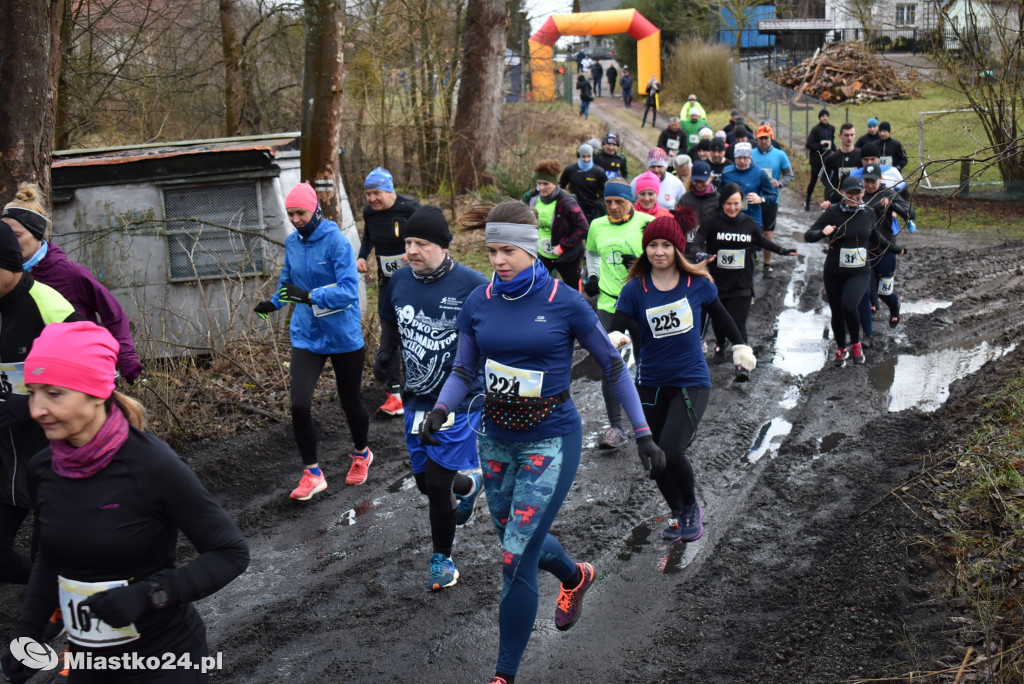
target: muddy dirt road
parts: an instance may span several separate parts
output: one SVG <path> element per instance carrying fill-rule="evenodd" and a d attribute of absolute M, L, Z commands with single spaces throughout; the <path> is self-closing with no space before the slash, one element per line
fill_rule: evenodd
<path fill-rule="evenodd" d="M 557 632 L 553 623 L 557 581 L 542 576 L 539 619 L 520 670 L 519 682 L 842 682 L 928 667 L 931 656 L 946 649 L 954 626 L 949 609 L 930 593 L 934 565 L 907 541 L 932 529 L 918 505 L 887 494 L 922 470 L 922 456 L 965 427 L 976 395 L 1022 364 L 1020 302 L 1024 293 L 1024 244 L 963 238 L 926 225 L 903 240 L 911 255 L 901 260 L 896 284 L 904 301 L 904 321 L 894 330 L 878 319 L 866 366 L 832 368 L 832 343 L 821 335 L 829 317 L 821 297 L 823 248 L 797 240 L 812 218 L 788 195 L 779 217 L 778 242 L 801 250 L 798 258 L 776 258 L 774 279 L 758 279 L 749 328 L 759 365 L 748 384 L 733 383 L 731 366 L 712 366 L 712 399 L 691 452 L 705 515 L 706 535 L 694 544 L 668 545 L 659 538 L 665 512 L 654 483 L 644 478 L 632 446 L 614 452 L 594 448 L 604 415 L 598 382 L 584 373 L 573 384 L 588 443 L 577 479 L 553 530 L 573 556 L 594 563 L 600 577 L 587 596 L 585 615 L 570 632 Z M 429 542 L 426 501 L 413 486 L 398 420 L 374 422 L 370 440 L 376 458 L 366 485 L 346 488 L 348 436 L 336 404 L 319 407 L 329 489 L 308 505 L 287 500 L 299 466 L 288 425 L 278 425 L 223 441 L 194 445 L 183 453 L 238 521 L 252 545 L 252 564 L 246 574 L 199 606 L 209 628 L 212 651 L 224 653 L 217 682 L 487 682 L 494 669 L 501 552 L 484 507 L 457 535 L 454 556 L 462 575 L 457 586 L 436 595 L 428 592 Z M 12 625 L 21 591 L 6 586 L 0 589 L 0 622 Z M 378 388 L 367 388 L 367 406 L 379 404 Z"/>

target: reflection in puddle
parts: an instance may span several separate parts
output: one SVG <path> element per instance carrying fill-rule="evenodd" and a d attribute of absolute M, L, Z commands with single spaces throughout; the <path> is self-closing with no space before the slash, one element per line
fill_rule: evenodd
<path fill-rule="evenodd" d="M 951 306 L 951 302 L 935 300 L 937 299 L 926 298 L 921 300 L 909 302 L 901 301 L 900 306 L 900 315 L 907 314 L 923 315 L 932 313 L 937 310 L 946 308 Z"/>
<path fill-rule="evenodd" d="M 660 542 L 660 530 L 668 522 L 666 518 L 659 516 L 652 521 L 641 523 L 631 529 L 630 534 L 624 539 L 625 547 L 617 554 L 620 560 L 630 560 L 634 553 L 639 553 L 652 544 L 652 535 Z M 663 555 L 658 559 L 657 566 L 659 572 L 666 574 L 679 574 L 696 555 L 697 544 L 681 542 L 662 542 Z M 688 555 L 687 550 L 692 550 Z"/>
<path fill-rule="evenodd" d="M 763 424 L 752 446 L 745 458 L 751 463 L 756 463 L 772 448 L 777 448 L 792 429 L 792 424 L 781 417 L 776 417 L 769 423 Z"/>
<path fill-rule="evenodd" d="M 658 561 L 658 568 L 659 572 L 670 575 L 680 573 L 684 567 L 683 561 L 688 544 L 683 542 L 669 544 L 667 548 L 667 553 Z"/>
<path fill-rule="evenodd" d="M 842 440 L 846 438 L 845 434 L 837 432 L 833 432 L 820 438 L 819 443 L 819 453 L 826 453 L 837 447 Z"/>
<path fill-rule="evenodd" d="M 887 411 L 894 412 L 916 407 L 928 413 L 939 408 L 949 396 L 949 385 L 954 381 L 976 372 L 988 361 L 1004 356 L 1015 348 L 1015 344 L 1005 347 L 983 342 L 976 347 L 944 349 L 919 356 L 903 355 L 881 359 L 871 368 L 869 375 L 873 386 L 886 393 Z"/>
<path fill-rule="evenodd" d="M 355 507 L 342 512 L 338 520 L 335 524 L 337 525 L 350 526 L 356 524 L 356 519 L 369 511 L 374 504 L 372 501 L 363 501 Z"/>
<path fill-rule="evenodd" d="M 411 489 L 416 486 L 414 477 L 410 475 L 406 476 L 403 476 L 387 485 L 387 491 L 390 493 L 396 493 L 400 491 Z"/>
<path fill-rule="evenodd" d="M 823 342 L 821 331 L 828 321 L 822 309 L 814 311 L 800 311 L 797 307 L 800 296 L 806 287 L 807 275 L 807 259 L 800 259 L 794 267 L 787 289 L 783 304 L 785 308 L 778 317 L 776 344 L 776 353 L 773 361 L 774 365 L 794 375 L 804 376 L 819 370 L 824 364 L 826 356 L 825 352 L 827 343 Z"/>

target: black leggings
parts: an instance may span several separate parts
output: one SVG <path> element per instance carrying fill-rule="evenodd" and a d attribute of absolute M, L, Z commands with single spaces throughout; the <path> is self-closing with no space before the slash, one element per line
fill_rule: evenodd
<path fill-rule="evenodd" d="M 814 188 L 819 178 L 819 174 L 822 168 L 823 164 L 821 153 L 816 152 L 811 152 L 809 157 L 810 165 L 810 177 L 806 192 L 806 202 L 810 204 L 812 197 Z M 827 184 L 823 184 L 827 191 Z"/>
<path fill-rule="evenodd" d="M 457 501 L 454 494 L 464 495 L 469 493 L 473 486 L 473 480 L 468 476 L 447 468 L 427 458 L 424 472 L 414 474 L 414 478 L 419 491 L 428 497 L 429 513 L 433 549 L 433 553 L 443 553 L 447 558 L 451 556 L 456 527 L 456 511 Z"/>
<path fill-rule="evenodd" d="M 741 334 L 744 344 L 747 344 L 747 334 L 746 325 L 751 305 L 751 295 L 720 297 L 721 302 L 735 323 L 737 328 Z M 725 332 L 719 329 L 719 326 L 712 321 L 714 329 L 716 342 L 717 347 L 724 349 L 726 339 Z"/>
<path fill-rule="evenodd" d="M 578 291 L 580 286 L 581 272 L 580 262 L 579 258 L 570 261 L 566 261 L 551 259 L 540 255 L 540 260 L 549 271 L 556 270 L 565 284 Z"/>
<path fill-rule="evenodd" d="M 849 275 L 824 270 L 824 284 L 831 313 L 831 324 L 836 343 L 839 348 L 845 348 L 848 334 L 850 343 L 858 343 L 861 339 L 860 321 L 858 307 L 867 294 L 870 283 L 871 268 L 862 268 Z"/>
<path fill-rule="evenodd" d="M 695 483 L 693 469 L 686 455 L 686 451 L 709 402 L 710 387 L 657 387 L 637 386 L 644 413 L 652 432 L 652 437 L 666 455 L 666 469 L 655 481 L 674 515 L 681 515 L 683 507 L 696 504 Z M 688 396 L 690 406 L 686 406 Z"/>
<path fill-rule="evenodd" d="M 29 509 L 0 502 L 0 582 L 14 584 L 27 584 L 32 567 L 32 561 L 29 554 L 14 548 L 14 543 L 18 532 L 24 520 L 29 513 Z"/>
<path fill-rule="evenodd" d="M 314 389 L 328 357 L 335 371 L 337 389 L 342 409 L 345 415 L 356 450 L 363 450 L 368 444 L 369 416 L 362 404 L 360 391 L 366 346 L 352 352 L 324 355 L 293 347 L 291 353 L 291 404 L 293 427 L 301 458 L 306 466 L 318 463 L 318 435 L 315 422 L 312 417 L 312 400 Z"/>
<path fill-rule="evenodd" d="M 642 123 L 642 127 L 646 126 L 645 125 L 648 112 L 652 112 L 652 126 L 656 126 L 657 108 L 653 103 L 646 103 Z"/>

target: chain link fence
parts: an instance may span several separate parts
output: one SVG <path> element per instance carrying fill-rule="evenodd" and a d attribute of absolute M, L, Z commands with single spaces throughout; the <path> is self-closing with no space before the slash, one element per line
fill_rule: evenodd
<path fill-rule="evenodd" d="M 741 111 L 752 133 L 762 121 L 769 120 L 774 130 L 776 139 L 788 147 L 791 154 L 805 155 L 804 144 L 810 131 L 818 122 L 818 112 L 823 108 L 829 108 L 826 102 L 804 95 L 798 95 L 794 90 L 779 85 L 765 78 L 765 72 L 769 69 L 785 68 L 786 64 L 767 56 L 741 59 L 733 63 L 733 73 L 736 107 Z M 833 115 L 833 121 L 839 121 L 839 117 Z"/>

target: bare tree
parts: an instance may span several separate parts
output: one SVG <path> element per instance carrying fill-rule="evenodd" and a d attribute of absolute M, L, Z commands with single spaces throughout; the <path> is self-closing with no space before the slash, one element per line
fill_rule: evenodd
<path fill-rule="evenodd" d="M 243 114 L 247 97 L 245 79 L 243 71 L 244 52 L 240 37 L 243 18 L 237 0 L 219 0 L 222 51 L 224 60 L 225 82 L 225 111 L 224 136 L 235 136 L 241 132 Z"/>
<path fill-rule="evenodd" d="M 499 126 L 503 84 L 504 55 L 506 40 L 505 3 L 501 0 L 470 0 L 467 6 L 465 39 L 452 145 L 452 178 L 455 186 L 460 192 L 491 181 L 487 169 L 488 152 L 493 148 Z"/>
<path fill-rule="evenodd" d="M 60 68 L 61 54 L 60 46 L 61 26 L 64 14 L 64 0 L 19 0 L 0 4 L 0 80 L 7 94 L 17 93 L 17 106 L 8 100 L 7 106 L 0 108 L 0 188 L 4 202 L 14 198 L 18 182 L 37 182 L 46 198 L 50 195 L 50 166 L 56 110 L 56 91 Z"/>
<path fill-rule="evenodd" d="M 981 169 L 997 165 L 1005 185 L 1019 189 L 1024 182 L 1024 79 L 1024 12 L 1018 3 L 1003 3 L 962 0 L 962 13 L 954 14 L 954 2 L 931 0 L 939 18 L 939 31 L 933 56 L 939 65 L 951 74 L 956 86 L 980 120 L 990 146 L 975 153 L 975 162 Z"/>
<path fill-rule="evenodd" d="M 340 180 L 339 157 L 342 105 L 343 66 L 344 4 L 341 0 L 305 0 L 306 36 L 305 64 L 303 82 L 301 156 L 301 174 L 304 181 L 311 182 L 316 190 L 325 215 L 335 221 L 340 217 L 339 188 Z"/>

